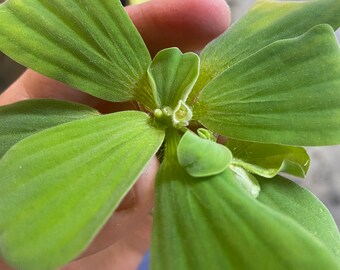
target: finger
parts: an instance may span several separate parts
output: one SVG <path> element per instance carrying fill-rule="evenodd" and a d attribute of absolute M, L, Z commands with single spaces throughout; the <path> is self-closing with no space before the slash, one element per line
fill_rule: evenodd
<path fill-rule="evenodd" d="M 128 196 L 127 196 L 118 209 L 106 224 L 87 250 L 83 253 L 81 257 L 88 256 L 106 248 L 121 239 L 129 235 L 134 230 L 139 227 L 141 222 L 148 216 L 153 206 L 154 190 L 154 181 L 159 166 L 159 162 L 155 156 L 149 163 L 147 168 L 143 173 Z"/>
<path fill-rule="evenodd" d="M 23 100 L 38 98 L 46 98 L 66 100 L 83 104 L 93 107 L 104 113 L 109 112 L 114 112 L 115 110 L 124 109 L 124 107 L 121 108 L 118 104 L 114 104 L 100 99 L 70 87 L 58 81 L 49 78 L 29 69 L 25 72 L 4 92 L 0 96 L 0 106 L 9 104 Z"/>
<path fill-rule="evenodd" d="M 0 258 L 0 269 L 3 270 L 14 270 L 16 269 L 12 268 L 9 266 Z"/>
<path fill-rule="evenodd" d="M 53 98 L 57 99 L 68 100 L 81 103 L 86 104 L 90 106 L 95 106 L 98 101 L 94 98 L 87 94 L 81 92 L 77 90 L 71 88 L 55 80 L 50 79 L 31 70 L 27 70 L 24 74 L 7 89 L 4 93 L 0 95 L 0 105 L 5 105 L 19 101 L 27 99 L 36 98 Z"/>
<path fill-rule="evenodd" d="M 224 0 L 154 0 L 141 5 L 131 6 L 126 9 L 132 20 L 140 32 L 152 54 L 166 47 L 173 46 L 178 47 L 184 51 L 199 49 L 212 39 L 222 33 L 228 26 L 230 22 L 230 12 L 228 7 Z M 71 88 L 61 83 L 38 74 L 30 70 L 25 73 L 11 86 L 0 97 L 0 105 L 4 105 L 26 99 L 33 98 L 50 98 L 67 100 L 82 103 L 97 108 L 104 108 L 108 111 L 113 111 L 117 106 L 117 104 L 108 103 L 87 94 Z"/>
<path fill-rule="evenodd" d="M 150 245 L 151 237 L 152 217 L 148 217 L 140 223 L 138 228 L 130 232 L 128 236 L 122 239 L 113 245 L 95 254 L 73 262 L 61 269 L 64 270 L 94 270 L 92 269 L 109 270 L 115 269 L 124 270 L 136 270 Z"/>
<path fill-rule="evenodd" d="M 226 30 L 230 24 L 231 20 L 230 10 L 225 0 L 154 0 L 140 5 L 127 7 L 126 9 L 132 20 L 142 36 L 150 51 L 153 55 L 161 49 L 169 47 L 178 47 L 183 51 L 194 51 L 202 49 L 208 42 L 215 38 Z"/>

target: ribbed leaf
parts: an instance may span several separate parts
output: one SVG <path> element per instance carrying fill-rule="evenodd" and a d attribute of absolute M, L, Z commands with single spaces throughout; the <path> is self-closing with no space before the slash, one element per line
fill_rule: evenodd
<path fill-rule="evenodd" d="M 217 39 L 213 41 L 202 51 L 201 58 L 202 64 L 199 78 L 192 93 L 189 98 L 191 103 L 198 93 L 203 89 L 206 84 L 225 70 L 241 60 L 246 58 L 266 46 L 278 40 L 291 38 L 299 36 L 314 26 L 320 24 L 326 23 L 331 25 L 336 30 L 340 25 L 340 0 L 321 0 L 295 1 L 280 1 L 258 0 L 255 5 L 248 14 L 235 23 L 231 28 Z"/>
<path fill-rule="evenodd" d="M 0 23 L 7 26 L 0 29 L 0 50 L 18 62 L 39 72 L 100 98 L 111 101 L 122 101 L 134 99 L 144 102 L 146 106 L 155 107 L 151 87 L 147 82 L 146 70 L 151 60 L 145 44 L 124 10 L 119 0 L 76 0 L 72 1 L 62 0 L 9 0 L 0 6 Z"/>
<path fill-rule="evenodd" d="M 0 107 L 0 159 L 8 150 L 8 149 L 19 141 L 35 133 L 57 125 L 88 117 L 98 116 L 99 114 L 95 109 L 80 104 L 67 102 L 56 100 L 33 99 L 23 101 L 9 105 Z"/>
<path fill-rule="evenodd" d="M 157 98 L 159 108 L 162 107 L 168 106 L 173 109 L 177 106 L 180 100 L 185 101 L 187 98 L 193 86 L 197 79 L 199 70 L 199 57 L 193 53 L 188 53 L 182 54 L 178 48 L 169 48 L 159 52 L 153 60 L 148 70 L 148 74 L 153 84 L 154 91 Z"/>
<path fill-rule="evenodd" d="M 200 138 L 191 131 L 187 131 L 182 137 L 179 143 L 177 150 L 177 155 L 179 163 L 191 176 L 198 177 L 204 177 L 220 173 L 226 169 L 229 165 L 232 159 L 232 155 L 228 148 L 222 145 L 209 140 Z"/>
<path fill-rule="evenodd" d="M 233 159 L 232 164 L 243 167 L 243 168 L 252 173 L 268 178 L 270 178 L 276 175 L 280 172 L 285 172 L 298 177 L 305 177 L 310 164 L 310 159 L 307 152 L 304 148 L 271 144 L 265 144 L 242 141 L 232 139 L 228 139 L 226 146 L 233 152 Z"/>
<path fill-rule="evenodd" d="M 340 49 L 333 32 L 332 28 L 326 25 L 318 25 L 305 34 L 297 38 L 276 42 L 233 66 L 207 85 L 200 95 L 194 109 L 194 117 L 200 120 L 207 128 L 224 135 L 242 140 L 270 143 L 297 145 L 328 145 L 340 143 Z"/>
<path fill-rule="evenodd" d="M 152 243 L 151 262 L 153 270 L 178 270 L 235 269 L 264 270 L 262 269 L 288 270 L 313 269 L 317 270 L 332 269 L 339 269 L 340 266 L 333 255 L 323 243 L 292 219 L 271 209 L 247 194 L 228 169 L 221 174 L 198 180 L 192 177 L 173 159 L 166 156 L 156 180 L 156 202 L 154 214 L 154 227 Z"/>
<path fill-rule="evenodd" d="M 161 144 L 164 136 L 163 132 L 155 129 L 149 125 L 149 118 L 145 113 L 129 111 L 79 120 L 45 130 L 23 140 L 10 149 L 0 161 L 0 254 L 13 266 L 22 270 L 42 270 L 55 269 L 71 260 L 82 252 L 112 213 L 138 177 Z"/>
<path fill-rule="evenodd" d="M 279 212 L 292 218 L 316 237 L 325 244 L 338 260 L 340 260 L 340 235 L 336 224 L 328 209 L 310 192 L 291 181 L 280 176 L 277 176 L 272 179 L 265 179 L 257 176 L 261 186 L 261 191 L 258 200 L 262 202 L 271 208 Z"/>

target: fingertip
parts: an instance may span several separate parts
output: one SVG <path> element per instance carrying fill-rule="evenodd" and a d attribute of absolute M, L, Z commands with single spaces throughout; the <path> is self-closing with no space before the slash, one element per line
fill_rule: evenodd
<path fill-rule="evenodd" d="M 153 156 L 147 165 L 145 169 L 137 181 L 124 199 L 120 204 L 117 210 L 119 211 L 124 210 L 138 209 L 142 208 L 147 212 L 152 209 L 153 205 L 154 197 L 154 189 L 155 179 L 158 171 L 159 165 L 159 161 L 156 156 Z"/>
<path fill-rule="evenodd" d="M 207 43 L 221 34 L 227 29 L 230 24 L 231 20 L 230 10 L 227 4 L 224 0 L 188 0 L 184 1 L 174 0 L 154 0 L 140 5 L 128 7 L 127 11 L 140 32 L 152 55 L 164 48 L 173 46 L 178 47 L 183 51 L 191 51 L 198 50 L 205 46 Z"/>
<path fill-rule="evenodd" d="M 229 7 L 225 0 L 187 0 L 182 2 L 182 13 L 181 15 L 184 21 L 188 26 L 188 30 L 194 30 L 201 34 L 203 38 L 210 41 L 210 40 L 215 38 L 227 30 L 231 22 L 231 15 Z M 171 1 L 175 3 L 175 0 Z M 189 14 L 186 12 L 189 11 Z"/>
<path fill-rule="evenodd" d="M 158 159 L 154 156 L 150 160 L 145 169 L 133 187 L 124 199 L 112 217 L 107 222 L 100 232 L 96 237 L 92 243 L 87 249 L 79 258 L 88 256 L 98 252 L 117 242 L 123 237 L 129 235 L 130 231 L 134 230 L 142 221 L 144 222 L 153 207 L 154 197 L 154 184 L 159 165 Z"/>
<path fill-rule="evenodd" d="M 160 164 L 160 163 L 156 156 L 153 156 L 151 160 L 149 162 L 146 168 L 135 185 L 135 190 L 136 202 L 140 205 L 142 206 L 149 211 L 153 207 L 154 197 L 155 181 Z"/>

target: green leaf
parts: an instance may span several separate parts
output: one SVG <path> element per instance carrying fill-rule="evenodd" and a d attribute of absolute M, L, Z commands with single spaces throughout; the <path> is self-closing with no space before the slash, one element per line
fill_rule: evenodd
<path fill-rule="evenodd" d="M 39 1 L 35 0 L 8 0 L 0 6 L 0 23 L 7 26 L 0 29 L 0 50 L 21 64 L 99 98 L 111 101 L 124 101 L 133 99 L 144 102 L 146 106 L 155 107 L 151 86 L 147 82 L 146 70 L 151 61 L 148 51 L 141 37 L 126 13 L 119 0 L 76 0 L 72 1 L 60 0 Z"/>
<path fill-rule="evenodd" d="M 198 180 L 191 176 L 179 165 L 175 159 L 166 155 L 156 179 L 156 198 L 151 255 L 151 270 L 169 270 L 178 269 L 182 270 L 231 269 L 243 269 L 256 270 L 260 269 L 291 270 L 311 269 L 316 270 L 332 269 L 337 270 L 340 266 L 324 244 L 292 219 L 266 206 L 249 195 L 234 178 L 233 174 L 228 169 L 220 174 Z"/>
<path fill-rule="evenodd" d="M 142 172 L 148 162 L 160 146 L 164 136 L 163 131 L 155 129 L 149 125 L 150 118 L 142 112 L 128 111 L 75 121 L 42 131 L 23 140 L 10 149 L 0 161 L 0 253 L 10 265 L 23 270 L 41 270 L 56 269 L 77 256 L 84 250 L 111 215 L 122 199 Z"/>
<path fill-rule="evenodd" d="M 150 1 L 148 0 L 130 0 L 128 1 L 131 5 L 140 4 Z"/>
<path fill-rule="evenodd" d="M 268 178 L 274 177 L 276 175 L 280 172 L 284 172 L 299 177 L 305 177 L 310 164 L 310 159 L 308 154 L 304 148 L 271 144 L 265 144 L 242 141 L 232 139 L 228 139 L 226 146 L 233 152 L 233 159 L 232 164 L 243 167 L 243 168 L 252 173 Z"/>
<path fill-rule="evenodd" d="M 336 30 L 340 25 L 340 1 L 336 0 L 286 1 L 280 1 L 258 0 L 252 9 L 226 32 L 206 46 L 201 55 L 201 67 L 200 76 L 196 85 L 189 98 L 191 103 L 204 86 L 224 71 L 243 59 L 247 58 L 264 47 L 278 40 L 292 38 L 300 36 L 314 26 L 325 23 L 331 25 Z"/>
<path fill-rule="evenodd" d="M 76 120 L 101 115 L 94 109 L 80 104 L 56 100 L 40 99 L 31 99 L 0 107 L 0 159 L 8 150 L 8 149 L 21 140 L 33 134 L 48 128 Z"/>
<path fill-rule="evenodd" d="M 188 126 L 190 121 L 192 118 L 192 112 L 189 106 L 181 100 L 180 100 L 178 104 L 174 110 L 172 116 L 172 120 L 173 126 L 182 127 Z"/>
<path fill-rule="evenodd" d="M 198 136 L 191 131 L 187 131 L 183 136 L 180 141 L 177 150 L 177 154 L 179 163 L 191 176 L 198 177 L 204 177 L 220 173 L 226 169 L 230 163 L 232 159 L 232 155 L 228 148 L 220 144 L 218 144 L 210 140 L 203 139 Z"/>
<path fill-rule="evenodd" d="M 275 42 L 262 50 L 231 67 L 207 85 L 200 95 L 194 109 L 194 117 L 209 129 L 226 136 L 243 140 L 267 143 L 295 145 L 331 145 L 340 143 L 340 49 L 331 27 L 327 25 L 318 25 L 305 34 L 297 38 Z"/>
<path fill-rule="evenodd" d="M 336 224 L 328 209 L 310 192 L 291 181 L 280 176 L 277 176 L 272 179 L 265 179 L 257 176 L 261 186 L 261 191 L 258 200 L 277 211 L 292 218 L 316 237 L 325 244 L 338 260 L 340 260 L 340 235 Z"/>
<path fill-rule="evenodd" d="M 197 79 L 199 72 L 199 57 L 193 53 L 188 53 L 182 54 L 178 48 L 169 48 L 161 51 L 156 55 L 148 69 L 148 74 L 158 101 L 158 107 L 163 107 L 168 106 L 173 109 L 177 106 L 180 100 L 185 101 L 187 98 L 193 86 Z"/>
<path fill-rule="evenodd" d="M 230 165 L 229 167 L 234 176 L 234 179 L 237 180 L 240 184 L 248 193 L 249 194 L 255 198 L 257 198 L 260 192 L 261 188 L 259 183 L 255 177 L 247 171 L 241 167 L 233 165 Z"/>
<path fill-rule="evenodd" d="M 217 141 L 217 139 L 213 133 L 212 131 L 202 128 L 198 128 L 197 131 L 198 136 L 201 138 L 215 142 Z"/>

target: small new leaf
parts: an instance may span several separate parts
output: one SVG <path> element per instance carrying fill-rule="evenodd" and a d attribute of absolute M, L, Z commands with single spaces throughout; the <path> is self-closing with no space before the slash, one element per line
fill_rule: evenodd
<path fill-rule="evenodd" d="M 217 140 L 217 139 L 214 135 L 212 131 L 202 128 L 198 128 L 197 131 L 198 136 L 204 139 L 210 140 L 214 142 L 218 141 Z"/>
<path fill-rule="evenodd" d="M 232 159 L 232 155 L 228 148 L 222 145 L 209 140 L 203 139 L 196 135 L 191 131 L 187 131 L 183 136 L 180 141 L 178 145 L 177 151 L 178 161 L 181 166 L 193 177 L 204 177 L 219 174 L 228 167 Z"/>
<path fill-rule="evenodd" d="M 255 177 L 251 174 L 242 168 L 237 166 L 231 165 L 230 164 L 230 169 L 234 175 L 235 180 L 238 180 L 240 184 L 252 197 L 257 198 L 261 190 L 260 185 Z"/>
<path fill-rule="evenodd" d="M 172 117 L 173 126 L 176 127 L 180 128 L 183 127 L 188 126 L 190 121 L 192 118 L 192 112 L 188 105 L 186 104 L 181 100 L 180 100 L 178 104 L 175 108 L 173 112 Z"/>
<path fill-rule="evenodd" d="M 199 71 L 199 57 L 194 53 L 187 53 L 183 54 L 178 48 L 169 48 L 161 51 L 154 58 L 148 69 L 148 75 L 153 87 L 155 97 L 158 107 L 162 108 L 167 106 L 173 109 L 175 108 L 180 100 L 185 102 L 192 88 L 198 77 Z"/>

